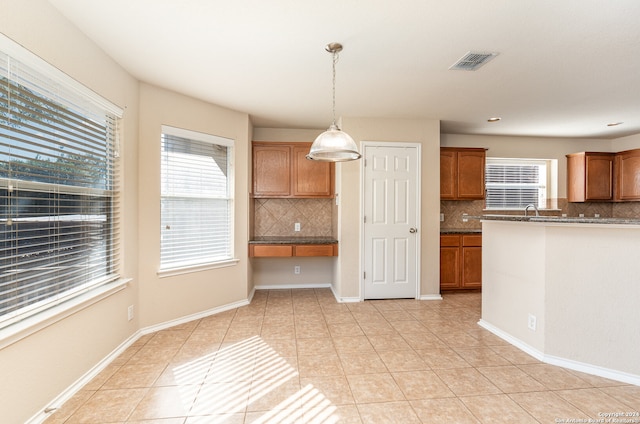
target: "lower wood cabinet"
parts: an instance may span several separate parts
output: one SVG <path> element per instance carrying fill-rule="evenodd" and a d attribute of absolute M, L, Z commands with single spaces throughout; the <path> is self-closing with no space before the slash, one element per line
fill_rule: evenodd
<path fill-rule="evenodd" d="M 338 256 L 338 244 L 332 243 L 334 244 L 249 244 L 249 257 L 321 257 Z"/>
<path fill-rule="evenodd" d="M 440 236 L 440 286 L 441 290 L 471 289 L 480 289 L 482 285 L 482 235 L 475 233 L 464 233 L 460 234 L 444 234 Z"/>

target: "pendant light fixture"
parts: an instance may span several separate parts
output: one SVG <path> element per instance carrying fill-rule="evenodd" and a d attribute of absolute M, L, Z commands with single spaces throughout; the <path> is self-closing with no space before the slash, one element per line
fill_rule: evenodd
<path fill-rule="evenodd" d="M 338 54 L 344 47 L 338 43 L 330 43 L 324 48 L 327 52 L 332 53 L 333 63 L 333 121 L 328 130 L 319 135 L 314 141 L 306 158 L 312 160 L 336 162 L 356 160 L 361 157 L 356 144 L 352 137 L 339 129 L 336 123 L 335 112 L 335 97 L 336 65 L 338 58 Z"/>

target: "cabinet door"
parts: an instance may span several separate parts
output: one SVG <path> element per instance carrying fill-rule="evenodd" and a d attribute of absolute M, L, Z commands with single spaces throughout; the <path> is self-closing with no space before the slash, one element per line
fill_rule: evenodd
<path fill-rule="evenodd" d="M 640 149 L 636 150 L 630 151 L 620 153 L 617 158 L 617 173 L 618 195 L 619 200 L 640 200 Z"/>
<path fill-rule="evenodd" d="M 485 159 L 486 153 L 483 151 L 464 151 L 462 150 L 457 152 L 457 171 L 458 175 L 457 190 L 457 197 L 460 199 L 477 199 L 482 200 L 485 196 L 485 187 L 484 183 L 485 177 Z"/>
<path fill-rule="evenodd" d="M 440 235 L 440 286 L 441 290 L 450 289 L 455 289 L 460 288 L 460 235 Z"/>
<path fill-rule="evenodd" d="M 460 287 L 460 269 L 459 265 L 460 261 L 460 247 L 440 247 L 440 286 L 441 290 L 448 289 L 456 289 Z"/>
<path fill-rule="evenodd" d="M 440 199 L 451 200 L 456 198 L 457 190 L 457 154 L 453 151 L 440 151 Z"/>
<path fill-rule="evenodd" d="M 336 256 L 335 251 L 334 245 L 330 244 L 324 245 L 294 245 L 294 256 L 307 256 L 311 257 L 324 256 Z"/>
<path fill-rule="evenodd" d="M 586 171 L 585 166 L 585 158 L 584 153 L 580 154 L 573 154 L 567 155 L 567 198 L 569 202 L 585 202 L 585 175 Z"/>
<path fill-rule="evenodd" d="M 293 245 L 250 245 L 249 254 L 250 257 L 289 257 L 293 256 Z"/>
<path fill-rule="evenodd" d="M 585 200 L 613 200 L 613 166 L 614 156 L 610 154 L 588 154 L 585 159 L 586 161 L 586 177 Z"/>
<path fill-rule="evenodd" d="M 482 247 L 468 247 L 462 246 L 462 255 L 461 286 L 464 288 L 481 288 L 482 284 Z"/>
<path fill-rule="evenodd" d="M 308 154 L 311 144 L 306 143 L 303 145 L 293 147 L 293 172 L 292 195 L 298 197 L 332 197 L 334 192 L 333 187 L 334 164 L 329 162 L 313 161 L 306 159 L 306 155 Z"/>
<path fill-rule="evenodd" d="M 270 146 L 262 144 L 253 146 L 253 197 L 289 197 L 291 194 L 291 146 L 276 145 Z"/>

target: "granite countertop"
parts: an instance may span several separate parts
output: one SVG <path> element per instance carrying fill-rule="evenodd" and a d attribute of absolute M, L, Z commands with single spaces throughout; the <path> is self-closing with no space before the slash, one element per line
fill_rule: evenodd
<path fill-rule="evenodd" d="M 529 222 L 565 223 L 580 223 L 603 224 L 617 224 L 640 225 L 640 219 L 636 218 L 619 218 L 573 217 L 551 216 L 539 216 L 531 215 L 527 216 L 519 215 L 499 215 L 485 214 L 487 215 L 475 216 L 464 216 L 464 219 L 489 220 Z"/>
<path fill-rule="evenodd" d="M 476 233 L 480 234 L 482 233 L 482 229 L 469 228 L 457 228 L 451 229 L 453 228 L 442 229 L 441 227 L 440 232 L 440 234 L 453 234 L 472 233 Z"/>
<path fill-rule="evenodd" d="M 336 244 L 339 242 L 335 239 L 330 237 L 306 237 L 284 236 L 265 236 L 261 237 L 255 237 L 249 241 L 249 244 Z"/>

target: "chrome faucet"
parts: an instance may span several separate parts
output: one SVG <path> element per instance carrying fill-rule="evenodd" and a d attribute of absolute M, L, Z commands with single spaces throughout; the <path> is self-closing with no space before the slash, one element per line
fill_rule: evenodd
<path fill-rule="evenodd" d="M 535 204 L 528 204 L 525 208 L 524 212 L 524 216 L 527 216 L 527 212 L 530 207 L 533 207 L 535 211 L 535 215 L 538 216 L 539 216 L 539 212 L 538 209 Z"/>

